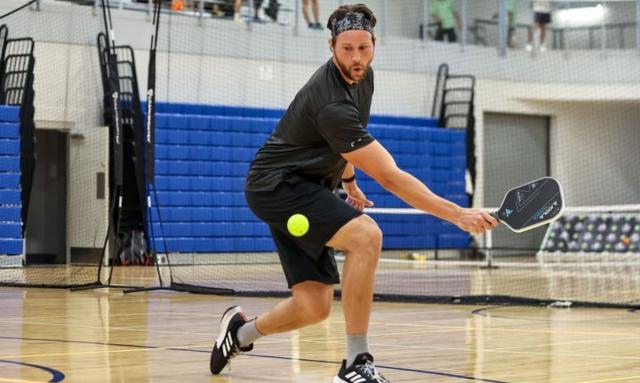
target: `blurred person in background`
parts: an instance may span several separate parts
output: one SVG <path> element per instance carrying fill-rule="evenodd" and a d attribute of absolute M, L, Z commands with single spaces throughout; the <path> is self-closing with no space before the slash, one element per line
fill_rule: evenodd
<path fill-rule="evenodd" d="M 319 7 L 318 0 L 302 0 L 302 10 L 303 16 L 309 28 L 312 29 L 322 30 L 323 28 L 319 21 Z M 309 3 L 311 3 L 312 12 L 313 16 L 313 22 L 310 17 L 309 12 Z"/>
<path fill-rule="evenodd" d="M 534 47 L 539 47 L 540 51 L 546 51 L 547 49 L 545 45 L 546 31 L 546 26 L 552 21 L 551 17 L 552 7 L 551 1 L 547 0 L 532 0 L 532 6 L 534 14 L 534 24 L 533 28 L 529 29 L 528 42 L 526 49 L 528 51 L 532 51 Z M 534 41 L 534 35 L 538 30 L 540 37 L 538 41 Z"/>
<path fill-rule="evenodd" d="M 445 35 L 448 42 L 453 42 L 457 41 L 456 28 L 459 28 L 461 24 L 459 15 L 457 11 L 457 0 L 434 0 L 431 5 L 431 14 L 434 22 L 438 24 L 435 40 L 438 41 L 444 41 Z"/>

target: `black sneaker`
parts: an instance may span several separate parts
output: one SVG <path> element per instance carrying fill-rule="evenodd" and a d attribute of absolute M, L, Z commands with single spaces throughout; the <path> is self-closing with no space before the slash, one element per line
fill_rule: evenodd
<path fill-rule="evenodd" d="M 373 356 L 368 353 L 364 353 L 358 355 L 352 365 L 347 368 L 346 365 L 346 360 L 343 360 L 340 370 L 333 380 L 333 383 L 391 383 L 378 372 L 373 362 Z"/>
<path fill-rule="evenodd" d="M 253 348 L 253 344 L 245 347 L 240 347 L 237 337 L 237 333 L 239 328 L 248 321 L 240 306 L 233 306 L 226 310 L 221 319 L 220 333 L 214 345 L 210 361 L 210 369 L 212 374 L 219 374 L 228 363 L 231 358 L 235 357 L 238 353 L 251 351 Z"/>

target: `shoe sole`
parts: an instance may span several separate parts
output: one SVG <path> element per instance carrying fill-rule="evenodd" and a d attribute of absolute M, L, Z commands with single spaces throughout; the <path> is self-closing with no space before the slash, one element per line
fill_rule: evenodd
<path fill-rule="evenodd" d="M 242 310 L 240 306 L 233 306 L 226 310 L 221 319 L 220 333 L 216 341 L 216 345 L 220 346 L 224 340 L 228 330 L 230 320 L 238 313 L 240 313 Z"/>
<path fill-rule="evenodd" d="M 335 376 L 332 381 L 332 383 L 351 383 L 348 381 L 344 380 L 337 376 Z"/>

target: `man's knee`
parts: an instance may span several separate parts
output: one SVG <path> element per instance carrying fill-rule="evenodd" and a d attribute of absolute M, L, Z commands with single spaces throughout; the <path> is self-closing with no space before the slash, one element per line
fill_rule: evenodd
<path fill-rule="evenodd" d="M 308 324 L 316 323 L 325 320 L 330 315 L 333 297 L 333 287 L 317 282 L 307 281 L 293 287 L 293 297 L 297 308 L 298 314 L 303 321 Z"/>
<path fill-rule="evenodd" d="M 356 219 L 357 223 L 348 234 L 348 238 L 345 244 L 346 250 L 348 252 L 366 253 L 368 255 L 378 255 L 381 249 L 382 243 L 382 232 L 375 221 L 370 217 L 366 215 L 362 215 Z"/>

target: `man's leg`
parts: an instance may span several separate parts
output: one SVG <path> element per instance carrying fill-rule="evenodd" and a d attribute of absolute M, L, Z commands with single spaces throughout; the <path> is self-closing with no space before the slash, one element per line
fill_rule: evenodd
<path fill-rule="evenodd" d="M 457 36 L 456 32 L 454 28 L 450 28 L 447 33 L 449 43 L 450 42 L 457 42 Z"/>
<path fill-rule="evenodd" d="M 309 13 L 309 0 L 302 0 L 302 11 L 303 17 L 308 25 L 311 25 L 311 19 Z"/>
<path fill-rule="evenodd" d="M 210 369 L 213 374 L 219 374 L 233 357 L 239 352 L 252 350 L 254 341 L 265 335 L 273 334 L 292 330 L 322 321 L 328 317 L 331 307 L 333 295 L 333 286 L 313 281 L 306 281 L 297 284 L 292 287 L 293 296 L 281 302 L 273 309 L 267 313 L 262 315 L 256 320 L 248 320 L 240 307 L 236 306 L 229 308 L 222 317 L 220 334 L 214 345 L 210 361 Z"/>
<path fill-rule="evenodd" d="M 234 12 L 234 21 L 239 22 L 241 22 L 240 13 L 241 6 L 242 4 L 242 0 L 234 0 L 233 8 Z"/>
<path fill-rule="evenodd" d="M 545 44 L 546 32 L 546 23 L 541 23 L 539 24 L 540 32 L 540 44 L 541 46 Z"/>
<path fill-rule="evenodd" d="M 306 281 L 292 286 L 292 297 L 280 302 L 270 311 L 262 315 L 257 318 L 256 327 L 261 334 L 268 335 L 290 331 L 319 322 L 327 318 L 330 314 L 333 297 L 333 286 L 314 281 Z"/>
<path fill-rule="evenodd" d="M 370 315 L 372 305 L 375 276 L 375 272 L 381 250 L 382 240 L 382 233 L 373 219 L 366 215 L 362 215 L 345 224 L 326 245 L 345 251 L 346 257 L 342 277 L 342 301 L 346 324 L 346 332 L 349 340 L 360 344 L 364 343 L 361 347 L 366 349 L 366 335 L 368 331 Z M 348 344 L 347 366 L 351 364 L 356 355 L 369 351 L 365 349 L 358 350 L 358 346 L 352 347 Z"/>
<path fill-rule="evenodd" d="M 318 0 L 312 0 L 312 11 L 316 25 L 318 25 L 320 20 L 319 15 L 319 5 Z"/>

